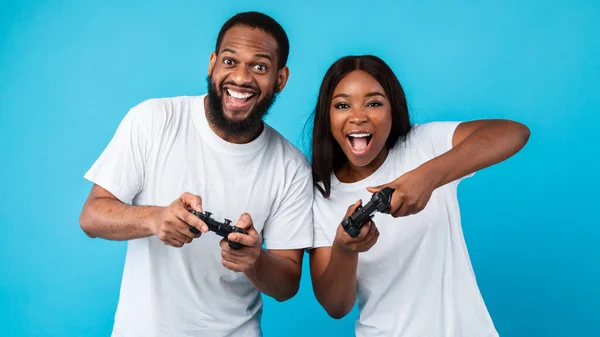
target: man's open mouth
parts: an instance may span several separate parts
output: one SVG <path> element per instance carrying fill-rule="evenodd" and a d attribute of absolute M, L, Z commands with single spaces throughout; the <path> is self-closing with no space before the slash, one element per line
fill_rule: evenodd
<path fill-rule="evenodd" d="M 232 109 L 237 110 L 243 109 L 251 105 L 258 95 L 256 91 L 250 89 L 242 88 L 228 87 L 224 87 L 225 97 L 225 103 L 228 107 Z"/>

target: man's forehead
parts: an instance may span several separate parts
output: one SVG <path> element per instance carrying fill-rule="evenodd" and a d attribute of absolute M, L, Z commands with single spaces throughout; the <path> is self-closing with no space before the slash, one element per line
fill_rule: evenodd
<path fill-rule="evenodd" d="M 227 31 L 223 37 L 219 52 L 221 52 L 225 49 L 239 53 L 247 52 L 269 54 L 273 59 L 276 55 L 277 51 L 277 42 L 273 36 L 258 28 L 254 28 L 243 26 L 234 26 Z"/>

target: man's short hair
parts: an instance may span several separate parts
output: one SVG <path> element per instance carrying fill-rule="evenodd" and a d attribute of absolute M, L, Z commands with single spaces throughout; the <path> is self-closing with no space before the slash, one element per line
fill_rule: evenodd
<path fill-rule="evenodd" d="M 216 44 L 215 52 L 218 53 L 225 33 L 231 28 L 237 25 L 240 25 L 252 28 L 257 28 L 273 36 L 277 42 L 277 47 L 278 69 L 283 68 L 287 63 L 289 52 L 289 42 L 287 34 L 280 24 L 271 17 L 259 12 L 251 11 L 237 14 L 226 21 L 219 32 Z"/>

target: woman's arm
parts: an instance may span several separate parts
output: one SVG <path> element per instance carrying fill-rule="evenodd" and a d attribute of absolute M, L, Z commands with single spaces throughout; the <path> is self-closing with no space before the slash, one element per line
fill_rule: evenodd
<path fill-rule="evenodd" d="M 332 318 L 341 319 L 350 312 L 355 303 L 357 287 L 357 280 L 356 276 L 359 253 L 369 250 L 377 241 L 379 232 L 374 222 L 370 221 L 362 227 L 359 235 L 355 238 L 350 237 L 339 224 L 332 247 L 315 248 L 310 250 L 310 270 L 314 293 L 318 301 Z M 360 200 L 348 209 L 347 217 L 360 205 Z"/>

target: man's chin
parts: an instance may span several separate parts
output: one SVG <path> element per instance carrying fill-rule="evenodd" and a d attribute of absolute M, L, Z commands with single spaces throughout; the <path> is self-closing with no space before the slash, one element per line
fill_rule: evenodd
<path fill-rule="evenodd" d="M 251 111 L 231 111 L 227 109 L 224 109 L 223 113 L 223 117 L 226 121 L 227 122 L 231 124 L 244 124 L 250 119 Z"/>
<path fill-rule="evenodd" d="M 232 109 L 226 105 L 223 105 L 220 114 L 213 117 L 219 117 L 212 120 L 220 129 L 233 135 L 246 135 L 244 134 L 255 132 L 262 122 L 262 115 L 256 111 L 255 105 L 252 105 L 243 109 Z"/>

